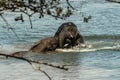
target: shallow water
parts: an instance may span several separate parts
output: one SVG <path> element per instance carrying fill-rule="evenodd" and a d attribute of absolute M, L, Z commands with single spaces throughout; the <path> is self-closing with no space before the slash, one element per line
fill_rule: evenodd
<path fill-rule="evenodd" d="M 31 53 L 23 55 L 27 58 L 35 60 L 42 60 L 42 61 L 51 63 L 57 65 L 64 65 L 70 69 L 67 71 L 61 70 L 42 65 L 35 65 L 37 66 L 41 66 L 41 69 L 45 70 L 50 75 L 53 80 L 119 80 L 120 78 L 120 63 L 119 65 L 120 59 L 120 23 L 119 25 L 120 19 L 120 4 L 112 3 L 105 2 L 104 0 L 81 0 L 83 1 L 73 2 L 71 3 L 86 16 L 92 15 L 92 19 L 87 23 L 83 23 L 81 19 L 79 14 L 80 12 L 78 11 L 72 16 L 66 20 L 56 20 L 49 16 L 44 17 L 46 18 L 38 19 L 37 14 L 32 18 L 34 27 L 30 30 L 30 25 L 28 20 L 28 16 L 24 15 L 25 22 L 23 23 L 19 22 L 15 22 L 13 18 L 17 16 L 17 14 L 6 13 L 3 15 L 8 21 L 15 29 L 15 31 L 18 37 L 16 37 L 14 33 L 10 30 L 6 30 L 8 29 L 2 27 L 6 25 L 5 24 L 0 17 L 0 47 L 0 52 L 9 54 L 10 53 L 23 50 L 28 50 L 33 43 L 41 39 L 46 37 L 53 36 L 56 31 L 58 28 L 63 22 L 70 21 L 74 22 L 78 27 L 79 32 L 82 34 L 86 42 L 86 44 L 92 46 L 89 48 L 77 50 L 79 49 L 76 49 L 64 50 L 64 52 L 52 52 L 55 54 L 49 53 L 51 54 L 39 54 Z M 38 71 L 33 70 L 31 66 L 28 63 L 23 61 L 10 58 L 6 59 L 2 57 L 0 57 L 0 80 L 48 80 L 48 78 L 42 73 Z M 83 3 L 82 10 L 79 5 Z"/>

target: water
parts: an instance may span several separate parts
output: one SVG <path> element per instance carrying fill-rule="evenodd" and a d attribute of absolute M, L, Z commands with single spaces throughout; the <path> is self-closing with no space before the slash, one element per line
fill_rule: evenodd
<path fill-rule="evenodd" d="M 78 11 L 72 16 L 66 20 L 57 20 L 57 21 L 53 18 L 49 16 L 45 16 L 47 17 L 40 19 L 36 16 L 39 14 L 34 15 L 33 19 L 32 17 L 34 27 L 31 30 L 28 18 L 26 15 L 23 15 L 25 18 L 25 23 L 19 22 L 15 22 L 14 19 L 17 15 L 17 14 L 6 13 L 3 15 L 8 21 L 15 29 L 15 31 L 18 36 L 17 38 L 14 33 L 12 31 L 2 27 L 3 26 L 5 26 L 5 24 L 0 17 L 0 52 L 9 54 L 13 52 L 24 50 L 28 50 L 33 43 L 40 40 L 41 39 L 46 37 L 53 36 L 56 31 L 61 24 L 62 23 L 67 21 L 71 21 L 75 23 L 78 27 L 78 29 L 83 36 L 87 44 L 92 46 L 89 48 L 83 49 L 77 50 L 79 49 L 73 50 L 64 50 L 64 52 L 55 52 L 48 54 L 39 54 L 31 53 L 23 55 L 27 58 L 35 60 L 42 60 L 42 61 L 51 63 L 57 65 L 64 65 L 70 69 L 67 71 L 61 70 L 42 65 L 38 65 L 36 64 L 34 65 L 39 66 L 49 74 L 53 80 L 119 80 L 120 78 L 120 63 L 119 65 L 120 59 L 120 24 L 119 26 L 120 18 L 120 4 L 112 3 L 105 2 L 104 0 L 81 0 L 83 1 L 73 2 L 71 3 L 86 16 L 92 15 L 92 19 L 87 23 L 83 23 L 81 19 L 79 14 L 80 12 Z M 48 78 L 42 73 L 38 71 L 33 70 L 31 66 L 26 62 L 19 60 L 18 60 L 11 58 L 5 59 L 7 58 L 0 57 L 0 80 L 48 80 Z M 83 3 L 82 9 L 80 8 L 82 3 Z"/>

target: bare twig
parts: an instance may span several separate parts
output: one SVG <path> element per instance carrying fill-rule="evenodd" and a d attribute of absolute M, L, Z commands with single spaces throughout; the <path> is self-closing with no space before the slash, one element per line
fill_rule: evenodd
<path fill-rule="evenodd" d="M 68 70 L 68 68 L 64 68 L 64 66 L 60 67 L 61 66 L 56 66 L 52 64 L 45 63 L 43 62 L 35 61 L 21 57 L 19 57 L 12 55 L 4 54 L 0 53 L 1 56 L 5 56 L 6 58 L 10 57 L 22 60 L 27 62 L 31 65 L 33 69 L 38 70 L 45 74 L 49 79 L 50 80 L 52 80 L 50 76 L 47 74 L 49 73 L 47 73 L 43 70 L 40 69 L 40 67 L 38 68 L 34 65 L 32 63 L 42 64 L 56 68 L 64 70 Z"/>
<path fill-rule="evenodd" d="M 33 28 L 32 20 L 31 19 L 32 15 L 34 15 L 36 13 L 34 12 L 30 14 L 29 13 L 22 10 L 18 11 L 12 11 L 15 12 L 21 12 L 27 15 L 29 18 L 31 29 Z"/>
<path fill-rule="evenodd" d="M 3 20 L 7 25 L 8 31 L 9 29 L 16 35 L 14 36 L 18 37 L 15 31 L 14 32 L 14 28 L 12 28 L 12 27 L 3 16 L 1 13 L 0 15 Z M 9 26 L 11 27 L 8 27 Z"/>
<path fill-rule="evenodd" d="M 30 23 L 31 27 L 32 30 L 33 27 L 31 17 L 32 16 L 28 16 L 29 18 Z"/>
<path fill-rule="evenodd" d="M 28 14 L 30 13 L 23 11 L 19 11 L 22 12 L 28 16 L 29 18 L 30 23 L 31 27 L 32 30 L 33 26 L 31 18 L 32 15 L 36 13 Z"/>
<path fill-rule="evenodd" d="M 46 75 L 49 79 L 50 80 L 52 80 L 50 76 L 49 77 L 48 73 L 46 73 L 43 69 L 42 71 L 39 67 L 39 71 L 40 71 Z"/>
<path fill-rule="evenodd" d="M 70 4 L 69 0 L 66 0 L 67 4 L 74 10 L 75 8 Z"/>
<path fill-rule="evenodd" d="M 55 18 L 56 19 L 60 18 L 58 19 L 64 19 L 70 16 L 71 15 L 73 14 L 69 14 L 69 16 L 65 16 L 67 17 L 63 16 L 63 15 L 67 14 L 63 12 L 62 14 L 63 9 L 61 12 L 61 15 L 57 15 L 53 13 L 55 13 L 54 9 L 55 11 L 57 7 L 58 9 L 59 4 L 60 6 L 60 1 L 58 0 L 44 1 L 46 0 L 33 1 L 29 2 L 29 0 L 27 1 L 30 3 L 27 3 L 23 1 L 19 1 L 10 3 L 8 1 L 8 4 L 4 3 L 7 1 L 3 2 L 4 4 L 4 5 L 0 7 L 4 8 L 0 10 L 4 11 L 5 10 L 12 12 L 21 12 L 27 15 L 29 18 L 31 28 L 33 28 L 32 19 L 31 19 L 33 14 L 38 13 L 40 14 L 40 18 L 45 16 L 43 15 L 47 13 L 47 11 L 46 13 L 47 9 L 48 9 L 52 11 L 51 14 L 46 14 L 49 15 Z M 71 8 L 70 11 L 71 9 L 75 10 L 75 8 L 70 4 L 69 0 L 66 0 L 67 3 L 66 4 Z M 3 19 L 6 23 L 7 21 Z M 29 13 L 29 12 L 33 12 L 34 13 Z"/>
<path fill-rule="evenodd" d="M 22 60 L 27 61 L 29 64 L 30 62 L 33 63 L 42 64 L 56 68 L 64 70 L 66 70 L 67 72 L 68 68 L 66 68 L 63 66 L 59 66 L 47 63 L 41 61 L 40 63 L 40 61 L 36 61 L 28 59 L 22 57 L 18 57 L 13 55 L 4 54 L 0 53 L 1 56 L 10 57 Z"/>
<path fill-rule="evenodd" d="M 28 60 L 28 62 L 32 67 L 34 70 L 38 70 L 45 74 L 49 79 L 50 80 L 52 80 L 50 76 L 43 70 L 40 69 L 40 66 L 38 69 L 34 64 L 33 66 L 32 62 L 29 62 Z"/>
<path fill-rule="evenodd" d="M 120 1 L 118 0 L 105 0 L 107 1 L 115 3 L 119 3 L 120 5 Z"/>

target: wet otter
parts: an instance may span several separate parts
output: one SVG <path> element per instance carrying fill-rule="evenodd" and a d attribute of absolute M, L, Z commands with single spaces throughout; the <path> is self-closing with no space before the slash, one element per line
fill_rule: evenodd
<path fill-rule="evenodd" d="M 58 37 L 59 45 L 58 47 L 61 48 L 67 47 L 67 48 L 79 45 L 82 45 L 81 48 L 83 45 L 84 44 L 85 46 L 84 41 L 84 40 L 82 36 L 79 32 L 76 25 L 72 22 L 65 22 L 67 23 L 63 23 L 58 29 L 54 36 L 56 37 L 57 36 Z M 66 32 L 70 32 L 72 36 L 72 38 L 65 38 L 70 36 L 64 34 L 69 34 Z"/>
<path fill-rule="evenodd" d="M 42 52 L 53 51 L 57 48 L 58 44 L 58 37 L 49 37 L 47 38 L 41 39 L 41 40 L 31 47 L 29 51 L 34 52 L 38 52 L 36 53 Z"/>

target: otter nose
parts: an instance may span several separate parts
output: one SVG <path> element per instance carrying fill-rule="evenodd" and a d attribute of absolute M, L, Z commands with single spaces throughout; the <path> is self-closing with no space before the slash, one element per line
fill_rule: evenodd
<path fill-rule="evenodd" d="M 73 35 L 71 35 L 71 38 L 73 38 Z"/>
<path fill-rule="evenodd" d="M 70 38 L 71 38 L 75 37 L 70 33 L 72 32 L 69 32 Z"/>

